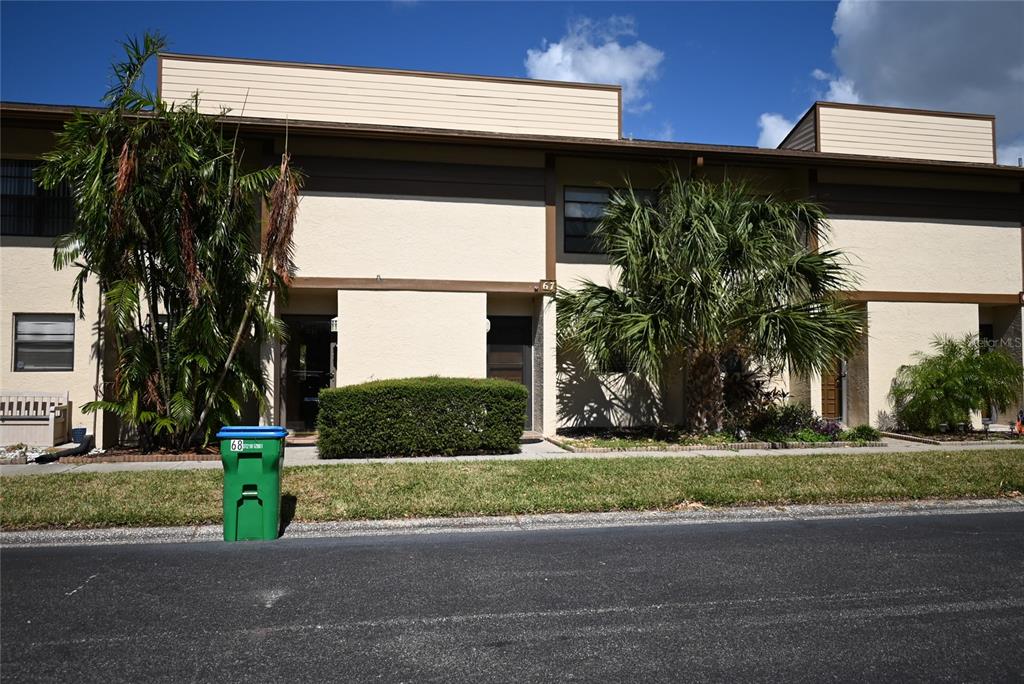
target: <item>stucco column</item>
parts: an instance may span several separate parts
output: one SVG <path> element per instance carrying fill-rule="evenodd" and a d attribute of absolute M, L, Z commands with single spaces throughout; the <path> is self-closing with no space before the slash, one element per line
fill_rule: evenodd
<path fill-rule="evenodd" d="M 553 297 L 541 297 L 540 302 L 541 310 L 539 314 L 542 329 L 541 333 L 543 348 L 542 381 L 542 395 L 543 401 L 542 424 L 538 429 L 548 436 L 554 436 L 559 422 L 557 402 L 557 365 L 556 342 L 556 304 Z"/>
<path fill-rule="evenodd" d="M 280 383 L 280 371 L 278 360 L 281 345 L 275 340 L 271 339 L 261 344 L 260 352 L 261 364 L 264 375 L 270 379 L 264 397 L 266 405 L 261 413 L 259 420 L 260 425 L 273 425 L 278 418 Z M 278 299 L 272 293 L 269 307 L 274 317 L 279 317 Z"/>
<path fill-rule="evenodd" d="M 820 373 L 813 373 L 808 376 L 809 388 L 809 405 L 816 415 L 821 415 L 822 411 L 822 379 Z"/>

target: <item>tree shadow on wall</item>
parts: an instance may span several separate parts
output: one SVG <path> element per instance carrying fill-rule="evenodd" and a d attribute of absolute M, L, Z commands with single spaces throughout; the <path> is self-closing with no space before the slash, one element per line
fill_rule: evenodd
<path fill-rule="evenodd" d="M 557 386 L 558 413 L 563 428 L 655 425 L 659 423 L 661 412 L 661 402 L 657 392 L 647 381 L 631 373 L 596 374 L 575 354 L 559 355 Z"/>

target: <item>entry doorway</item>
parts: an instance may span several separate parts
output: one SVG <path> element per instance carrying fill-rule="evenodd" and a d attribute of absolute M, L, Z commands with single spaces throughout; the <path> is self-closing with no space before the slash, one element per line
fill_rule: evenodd
<path fill-rule="evenodd" d="M 822 418 L 846 422 L 846 388 L 847 364 L 845 360 L 840 360 L 821 373 Z"/>
<path fill-rule="evenodd" d="M 523 384 L 529 392 L 525 430 L 532 429 L 532 318 L 528 316 L 488 316 L 489 326 L 487 337 L 487 377 L 504 379 Z"/>
<path fill-rule="evenodd" d="M 283 423 L 287 429 L 298 431 L 312 431 L 316 429 L 316 420 L 319 408 L 319 390 L 333 385 L 334 369 L 333 355 L 336 347 L 336 336 L 331 330 L 332 315 L 286 315 L 281 317 L 287 329 L 288 337 L 280 356 L 284 362 L 282 371 L 284 407 Z"/>

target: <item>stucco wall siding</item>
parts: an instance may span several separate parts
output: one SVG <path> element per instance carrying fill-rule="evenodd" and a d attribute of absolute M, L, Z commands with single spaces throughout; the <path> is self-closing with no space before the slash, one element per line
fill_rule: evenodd
<path fill-rule="evenodd" d="M 968 333 L 977 334 L 979 323 L 979 307 L 974 304 L 869 302 L 867 306 L 868 316 L 868 373 L 870 386 L 868 409 L 872 424 L 877 424 L 879 411 L 892 412 L 888 396 L 892 380 L 901 365 L 912 363 L 914 352 L 931 353 L 931 343 L 936 335 L 961 336 Z"/>
<path fill-rule="evenodd" d="M 167 101 L 182 102 L 199 90 L 203 112 L 217 113 L 225 106 L 237 114 L 253 117 L 447 129 L 617 139 L 619 134 L 619 90 L 600 86 L 585 87 L 481 78 L 463 78 L 417 73 L 398 73 L 350 68 L 328 68 L 304 65 L 257 63 L 164 55 L 161 60 L 161 94 Z"/>
<path fill-rule="evenodd" d="M 1021 288 L 1021 227 L 1007 223 L 885 219 L 850 216 L 831 216 L 832 231 L 829 246 L 845 250 L 851 258 L 851 266 L 860 278 L 858 289 L 872 291 L 992 293 L 1015 294 Z"/>
<path fill-rule="evenodd" d="M 381 379 L 425 376 L 486 377 L 486 330 L 487 296 L 483 293 L 421 292 L 397 291 L 353 291 L 339 290 L 338 295 L 338 363 L 336 384 L 340 386 Z"/>
<path fill-rule="evenodd" d="M 660 421 L 661 401 L 656 390 L 647 382 L 633 374 L 621 373 L 598 374 L 588 368 L 582 358 L 575 354 L 558 353 L 557 390 L 557 428 L 626 426 L 656 424 Z"/>
<path fill-rule="evenodd" d="M 0 242 L 0 360 L 0 391 L 7 393 L 25 392 L 69 393 L 72 404 L 72 427 L 84 427 L 93 434 L 94 415 L 82 412 L 82 404 L 95 400 L 96 362 L 94 355 L 96 316 L 100 293 L 94 281 L 85 288 L 85 319 L 79 319 L 76 306 L 71 297 L 76 268 L 54 271 L 52 267 L 53 250 L 52 240 L 45 238 L 14 237 L 4 236 Z M 14 372 L 14 331 L 15 313 L 75 314 L 73 371 Z M 96 414 L 97 443 L 103 444 L 103 416 Z"/>
<path fill-rule="evenodd" d="M 544 211 L 543 202 L 389 196 L 361 196 L 347 193 L 307 192 L 301 198 L 295 230 L 295 259 L 299 275 L 305 277 L 365 277 L 537 282 L 544 277 Z"/>

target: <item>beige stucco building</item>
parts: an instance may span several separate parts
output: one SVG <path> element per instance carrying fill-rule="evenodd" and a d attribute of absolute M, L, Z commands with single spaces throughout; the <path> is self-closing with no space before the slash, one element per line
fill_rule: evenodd
<path fill-rule="evenodd" d="M 589 236 L 609 192 L 629 178 L 636 187 L 651 187 L 673 166 L 684 175 L 744 177 L 766 192 L 821 200 L 831 213 L 832 244 L 852 254 L 861 289 L 848 295 L 868 312 L 868 331 L 860 351 L 823 377 L 781 377 L 793 398 L 850 424 L 874 422 L 889 408 L 887 394 L 894 372 L 937 333 L 978 333 L 1021 358 L 1021 292 L 1024 288 L 1024 170 L 995 165 L 992 116 L 817 103 L 776 150 L 624 139 L 621 134 L 621 94 L 619 87 L 165 54 L 159 60 L 159 90 L 165 100 L 183 102 L 198 91 L 203 111 L 237 120 L 249 156 L 271 162 L 284 150 L 286 128 L 294 164 L 308 174 L 295 230 L 297 276 L 288 300 L 277 305 L 290 339 L 263 354 L 274 382 L 265 420 L 300 430 L 312 427 L 319 388 L 374 379 L 432 374 L 514 379 L 530 388 L 529 429 L 551 435 L 560 427 L 648 421 L 655 399 L 629 375 L 596 375 L 556 350 L 554 287 L 616 278 Z M 74 108 L 5 102 L 0 108 L 4 195 L 0 280 L 0 391 L 70 392 L 76 426 L 87 427 L 103 445 L 116 438 L 115 421 L 81 413 L 80 406 L 102 392 L 106 375 L 96 356 L 95 317 L 77 318 L 70 296 L 73 271 L 52 271 L 52 240 L 68 226 L 67 198 L 43 195 L 31 184 L 31 169 Z M 86 311 L 97 311 L 98 296 L 87 292 Z"/>

